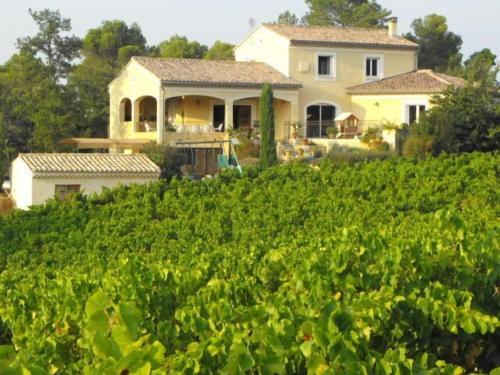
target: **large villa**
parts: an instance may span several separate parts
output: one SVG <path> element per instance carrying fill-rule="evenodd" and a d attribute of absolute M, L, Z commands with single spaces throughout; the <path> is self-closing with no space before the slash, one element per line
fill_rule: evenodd
<path fill-rule="evenodd" d="M 381 127 L 383 123 L 402 124 L 415 122 L 430 105 L 430 98 L 450 85 L 461 85 L 463 80 L 429 70 L 417 70 L 418 45 L 398 35 L 397 19 L 393 17 L 385 28 L 321 27 L 266 24 L 259 26 L 235 47 L 235 61 L 220 61 L 134 57 L 109 85 L 110 105 L 109 139 L 72 139 L 71 142 L 81 148 L 109 148 L 117 152 L 135 152 L 151 141 L 177 146 L 227 140 L 229 131 L 240 129 L 258 129 L 259 98 L 263 82 L 267 82 L 273 85 L 276 134 L 277 141 L 285 142 L 295 133 L 313 140 L 327 138 L 329 128 L 337 126 L 334 121 L 343 114 L 352 114 L 356 121 L 345 135 L 342 128 L 337 138 L 351 138 L 370 127 Z"/>

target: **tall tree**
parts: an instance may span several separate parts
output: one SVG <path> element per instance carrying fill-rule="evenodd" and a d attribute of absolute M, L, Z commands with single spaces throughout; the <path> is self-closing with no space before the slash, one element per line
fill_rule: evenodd
<path fill-rule="evenodd" d="M 434 149 L 435 153 L 446 152 L 450 153 L 480 151 L 491 151 L 500 149 L 500 104 L 494 99 L 495 89 L 494 84 L 478 85 L 470 83 L 462 88 L 451 88 L 441 96 L 434 98 L 433 106 L 419 122 L 415 127 L 414 131 L 419 135 L 430 136 L 434 138 Z"/>
<path fill-rule="evenodd" d="M 488 81 L 492 82 L 495 81 L 498 71 L 498 67 L 496 63 L 496 55 L 492 53 L 491 49 L 486 48 L 478 52 L 473 53 L 469 58 L 464 64 L 464 78 L 472 82 L 481 82 Z"/>
<path fill-rule="evenodd" d="M 49 66 L 55 78 L 66 78 L 71 68 L 72 61 L 79 55 L 79 51 L 81 44 L 81 40 L 77 37 L 73 35 L 62 35 L 71 31 L 71 20 L 62 17 L 59 11 L 52 11 L 48 9 L 40 11 L 33 11 L 29 8 L 29 12 L 39 29 L 37 34 L 31 37 L 19 38 L 17 42 L 18 48 L 24 52 L 28 52 L 34 56 L 42 57 L 43 61 Z"/>
<path fill-rule="evenodd" d="M 76 122 L 71 111 L 72 96 L 65 88 L 54 81 L 50 67 L 46 66 L 38 59 L 27 53 L 23 52 L 13 56 L 0 70 L 0 110 L 3 114 L 4 129 L 10 146 L 17 151 L 53 151 L 59 139 L 71 133 Z"/>
<path fill-rule="evenodd" d="M 288 10 L 286 10 L 286 11 L 278 15 L 278 17 L 276 23 L 279 24 L 295 25 L 300 23 L 300 19 L 293 13 L 292 13 Z"/>
<path fill-rule="evenodd" d="M 160 56 L 167 58 L 195 58 L 200 59 L 204 57 L 208 50 L 207 46 L 203 45 L 196 41 L 190 41 L 184 36 L 174 35 L 169 39 L 164 41 L 159 44 Z"/>
<path fill-rule="evenodd" d="M 111 59 L 114 65 L 118 66 L 127 62 L 119 61 L 118 57 L 124 54 L 123 50 L 129 50 L 132 46 L 134 49 L 134 54 L 141 55 L 147 52 L 146 41 L 138 24 L 134 23 L 129 26 L 123 21 L 119 20 L 103 21 L 100 27 L 89 30 L 86 34 L 83 40 L 83 51 L 84 56 L 93 56 L 105 59 Z"/>
<path fill-rule="evenodd" d="M 384 8 L 374 0 L 306 0 L 309 10 L 304 19 L 307 24 L 325 26 L 331 25 L 340 26 L 357 26 L 361 27 L 382 26 L 385 20 L 392 12 Z"/>
<path fill-rule="evenodd" d="M 460 51 L 462 44 L 462 38 L 458 35 L 448 30 L 447 19 L 443 16 L 435 14 L 431 14 L 423 18 L 415 19 L 412 24 L 413 32 L 405 34 L 405 37 L 419 44 L 420 50 L 418 61 L 419 68 L 428 68 L 440 71 L 445 71 L 452 70 L 461 64 L 461 56 Z"/>
<path fill-rule="evenodd" d="M 274 103 L 273 92 L 271 84 L 267 83 L 263 85 L 260 100 L 260 122 L 261 134 L 260 157 L 260 162 L 262 167 L 266 168 L 276 164 L 277 162 L 277 153 L 275 139 L 275 126 Z"/>
<path fill-rule="evenodd" d="M 234 60 L 234 45 L 220 41 L 216 41 L 204 55 L 204 59 L 211 60 Z"/>

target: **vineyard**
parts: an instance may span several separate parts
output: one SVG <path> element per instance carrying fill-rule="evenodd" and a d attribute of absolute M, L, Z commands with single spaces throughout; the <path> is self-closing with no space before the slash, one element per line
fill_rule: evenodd
<path fill-rule="evenodd" d="M 337 167 L 326 162 L 318 168 L 300 164 L 275 167 L 259 173 L 250 169 L 243 177 L 227 174 L 206 182 L 177 181 L 109 190 L 93 197 L 75 196 L 68 203 L 54 202 L 27 212 L 14 212 L 0 219 L 0 374 L 373 374 L 500 374 L 500 257 L 499 234 L 500 154 L 476 154 L 438 157 L 420 161 L 397 159 Z"/>

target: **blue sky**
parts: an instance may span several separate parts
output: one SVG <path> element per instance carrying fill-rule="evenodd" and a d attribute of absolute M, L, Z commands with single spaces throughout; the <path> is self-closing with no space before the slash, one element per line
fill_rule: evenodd
<path fill-rule="evenodd" d="M 149 44 L 155 44 L 177 33 L 210 45 L 217 39 L 237 44 L 250 30 L 249 20 L 253 19 L 258 23 L 274 20 L 280 12 L 288 9 L 300 16 L 307 11 L 304 0 L 162 0 L 143 0 L 137 1 L 121 0 L 16 0 L 3 7 L 0 13 L 0 63 L 5 62 L 15 51 L 16 38 L 34 33 L 36 29 L 28 13 L 28 8 L 39 9 L 48 8 L 61 10 L 63 16 L 71 19 L 74 33 L 82 37 L 89 28 L 97 27 L 103 20 L 120 19 L 130 22 L 136 22 L 140 25 Z M 500 0 L 378 0 L 382 5 L 389 9 L 400 19 L 400 32 L 409 31 L 412 20 L 434 12 L 447 16 L 450 30 L 462 36 L 464 41 L 463 52 L 466 56 L 487 46 L 500 57 Z"/>

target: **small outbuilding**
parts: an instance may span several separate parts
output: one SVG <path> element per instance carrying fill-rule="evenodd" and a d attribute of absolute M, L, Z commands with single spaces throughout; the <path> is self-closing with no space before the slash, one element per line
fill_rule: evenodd
<path fill-rule="evenodd" d="M 335 123 L 339 133 L 338 138 L 350 139 L 355 137 L 360 133 L 359 124 L 359 119 L 353 114 L 349 112 L 344 112 L 335 118 Z"/>
<path fill-rule="evenodd" d="M 146 156 L 137 154 L 132 155 L 120 154 L 21 154 L 12 162 L 11 183 L 11 193 L 17 208 L 26 209 L 33 205 L 43 204 L 47 200 L 56 196 L 62 198 L 73 192 L 83 192 L 87 194 L 100 192 L 104 187 L 111 188 L 120 184 L 127 185 L 136 183 L 142 184 L 157 180 L 160 175 L 160 168 Z"/>

